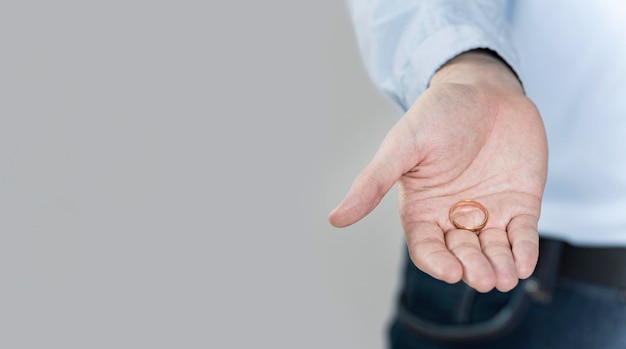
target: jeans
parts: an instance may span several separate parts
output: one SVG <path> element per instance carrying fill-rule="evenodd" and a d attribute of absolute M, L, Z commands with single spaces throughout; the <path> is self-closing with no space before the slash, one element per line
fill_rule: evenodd
<path fill-rule="evenodd" d="M 504 348 L 508 349 L 563 348 L 574 349 L 579 348 L 626 349 L 626 290 L 607 285 L 594 284 L 562 278 L 558 274 L 560 243 L 552 240 L 542 240 L 539 263 L 532 277 L 523 281 L 512 291 L 505 293 L 495 290 L 488 293 L 478 293 L 461 282 L 451 285 L 434 279 L 417 269 L 407 256 L 403 282 L 395 318 L 390 327 L 389 335 L 390 347 L 394 349 L 423 348 L 429 349 L 458 348 L 470 349 L 475 348 L 487 349 Z"/>

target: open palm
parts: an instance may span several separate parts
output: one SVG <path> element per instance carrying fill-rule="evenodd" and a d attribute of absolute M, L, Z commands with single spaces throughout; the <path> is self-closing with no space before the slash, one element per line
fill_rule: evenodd
<path fill-rule="evenodd" d="M 394 184 L 398 183 L 400 217 L 405 233 L 410 256 L 415 265 L 433 277 L 452 283 L 462 280 L 475 289 L 485 292 L 495 287 L 502 291 L 511 290 L 520 279 L 530 276 L 537 262 L 538 252 L 537 224 L 547 169 L 547 146 L 541 118 L 533 103 L 522 94 L 520 89 L 503 89 L 493 85 L 478 86 L 472 83 L 441 81 L 423 93 L 389 133 L 372 161 L 355 180 L 350 192 L 329 217 L 332 224 L 339 227 L 352 224 L 368 214 Z M 448 211 L 455 202 L 467 199 L 477 200 L 489 210 L 489 220 L 479 234 L 455 228 L 448 218 Z M 472 219 L 470 211 L 467 219 Z"/>

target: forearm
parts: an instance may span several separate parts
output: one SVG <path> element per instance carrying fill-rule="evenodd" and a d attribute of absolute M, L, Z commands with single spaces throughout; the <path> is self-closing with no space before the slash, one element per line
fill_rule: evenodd
<path fill-rule="evenodd" d="M 508 37 L 507 1 L 427 1 L 405 0 L 395 1 L 373 0 L 351 0 L 351 11 L 359 44 L 365 65 L 374 82 L 381 90 L 404 108 L 408 108 L 428 86 L 435 72 L 446 62 L 463 52 L 480 48 L 491 49 L 519 73 L 516 54 Z"/>

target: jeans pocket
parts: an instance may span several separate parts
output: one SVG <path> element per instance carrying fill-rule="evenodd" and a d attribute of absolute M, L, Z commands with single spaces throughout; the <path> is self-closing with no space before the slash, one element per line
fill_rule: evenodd
<path fill-rule="evenodd" d="M 540 246 L 540 256 L 536 270 L 531 278 L 521 281 L 515 289 L 506 293 L 495 291 L 480 293 L 470 288 L 462 282 L 452 285 L 436 280 L 417 269 L 407 256 L 407 263 L 405 268 L 404 283 L 398 305 L 395 323 L 409 332 L 421 337 L 441 342 L 479 342 L 496 340 L 513 331 L 524 318 L 532 302 L 547 304 L 551 302 L 554 284 L 557 275 L 562 243 L 557 241 L 543 240 Z"/>
<path fill-rule="evenodd" d="M 441 342 L 460 342 L 464 343 L 490 341 L 503 337 L 515 329 L 517 325 L 523 318 L 529 305 L 530 299 L 522 282 L 515 290 L 505 294 L 496 291 L 485 294 L 479 294 L 463 285 L 466 289 L 465 295 L 455 302 L 451 302 L 452 318 L 447 321 L 437 321 L 420 314 L 419 308 L 411 309 L 401 302 L 397 308 L 396 323 L 410 332 L 425 338 Z"/>

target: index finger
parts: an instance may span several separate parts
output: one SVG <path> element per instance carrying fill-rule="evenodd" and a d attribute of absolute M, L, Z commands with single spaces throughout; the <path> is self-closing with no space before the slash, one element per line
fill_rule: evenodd
<path fill-rule="evenodd" d="M 448 250 L 442 229 L 437 224 L 426 222 L 413 222 L 404 224 L 405 236 L 411 260 L 419 269 L 433 277 L 448 283 L 455 283 L 460 281 L 463 276 L 463 267 L 458 259 Z"/>

